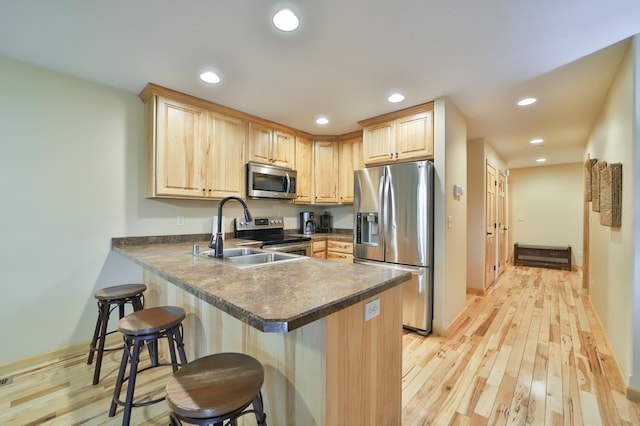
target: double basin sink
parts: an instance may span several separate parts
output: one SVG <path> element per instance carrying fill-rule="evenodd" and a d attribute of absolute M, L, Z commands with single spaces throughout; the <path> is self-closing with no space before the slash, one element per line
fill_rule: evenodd
<path fill-rule="evenodd" d="M 247 268 L 278 263 L 302 260 L 307 257 L 288 253 L 272 252 L 251 248 L 244 247 L 242 248 L 235 248 L 223 249 L 223 258 L 216 258 L 214 255 L 214 250 L 203 251 L 198 253 L 200 256 L 207 257 L 230 266 L 241 268 Z"/>

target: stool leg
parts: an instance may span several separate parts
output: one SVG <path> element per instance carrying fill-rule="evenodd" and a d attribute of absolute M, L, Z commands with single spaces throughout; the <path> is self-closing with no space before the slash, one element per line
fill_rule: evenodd
<path fill-rule="evenodd" d="M 178 327 L 176 327 L 174 334 L 174 339 L 176 343 L 177 348 L 180 359 L 181 366 L 185 366 L 187 363 L 186 355 L 184 349 L 184 345 L 182 335 L 182 324 Z"/>
<path fill-rule="evenodd" d="M 119 319 L 122 319 L 125 315 L 125 303 L 127 303 L 127 301 L 125 299 L 124 301 L 120 301 L 118 304 L 119 312 Z"/>
<path fill-rule="evenodd" d="M 90 349 L 87 363 L 89 366 L 92 362 L 96 348 L 96 344 L 98 339 L 101 326 L 102 322 L 102 309 L 101 302 L 98 302 L 98 314 L 95 327 L 94 334 L 92 340 L 90 344 Z"/>
<path fill-rule="evenodd" d="M 175 413 L 170 413 L 170 426 L 182 426 L 182 424 L 178 418 L 173 414 Z"/>
<path fill-rule="evenodd" d="M 130 423 L 130 419 L 133 400 L 135 387 L 136 377 L 138 367 L 139 357 L 141 350 L 141 344 L 144 340 L 136 337 L 134 340 L 133 349 L 131 357 L 129 378 L 127 388 L 127 393 L 125 401 L 123 417 L 123 425 L 128 426 Z"/>
<path fill-rule="evenodd" d="M 115 385 L 114 392 L 111 405 L 109 412 L 108 417 L 113 417 L 115 414 L 117 406 L 116 400 L 119 400 L 120 396 L 121 389 L 124 378 L 125 373 L 129 358 L 130 352 L 132 350 L 132 346 L 130 340 L 124 336 L 124 346 L 123 353 L 119 370 Z"/>
<path fill-rule="evenodd" d="M 175 328 L 168 332 L 166 336 L 168 341 L 168 346 L 172 367 L 174 373 L 178 370 L 178 366 L 175 347 L 176 347 L 175 336 L 174 332 Z"/>
<path fill-rule="evenodd" d="M 267 426 L 266 417 L 266 413 L 265 415 L 264 410 L 263 401 L 262 396 L 260 391 L 252 403 L 257 423 L 260 426 Z"/>
<path fill-rule="evenodd" d="M 136 295 L 138 296 L 134 296 L 131 298 L 131 302 L 133 306 L 133 310 L 136 311 L 142 310 L 143 308 L 143 306 L 142 295 Z"/>
<path fill-rule="evenodd" d="M 104 351 L 105 342 L 109 317 L 109 303 L 103 302 L 102 301 L 100 310 L 101 324 L 96 361 L 95 369 L 94 370 L 93 385 L 98 384 L 100 376 L 101 367 Z"/>

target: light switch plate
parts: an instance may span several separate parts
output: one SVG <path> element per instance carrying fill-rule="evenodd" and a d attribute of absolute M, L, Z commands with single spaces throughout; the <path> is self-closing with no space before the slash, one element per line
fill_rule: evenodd
<path fill-rule="evenodd" d="M 364 320 L 365 322 L 379 315 L 380 313 L 380 299 L 376 299 L 366 304 L 365 305 Z"/>

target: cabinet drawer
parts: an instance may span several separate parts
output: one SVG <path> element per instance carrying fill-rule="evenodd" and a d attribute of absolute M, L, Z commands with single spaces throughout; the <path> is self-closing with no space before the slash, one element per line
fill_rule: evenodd
<path fill-rule="evenodd" d="M 348 263 L 353 263 L 353 255 L 344 253 L 328 251 L 327 254 L 327 259 L 330 260 L 343 262 Z"/>
<path fill-rule="evenodd" d="M 327 250 L 329 251 L 343 253 L 352 254 L 353 252 L 353 243 L 349 242 L 335 241 L 328 241 L 327 244 Z"/>

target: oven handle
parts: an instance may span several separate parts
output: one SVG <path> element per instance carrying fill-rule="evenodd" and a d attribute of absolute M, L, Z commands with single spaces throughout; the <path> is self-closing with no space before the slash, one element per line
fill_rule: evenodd
<path fill-rule="evenodd" d="M 279 252 L 285 252 L 293 250 L 310 250 L 311 246 L 310 242 L 306 242 L 302 243 L 287 244 L 267 245 L 263 245 L 262 248 L 264 250 Z"/>

